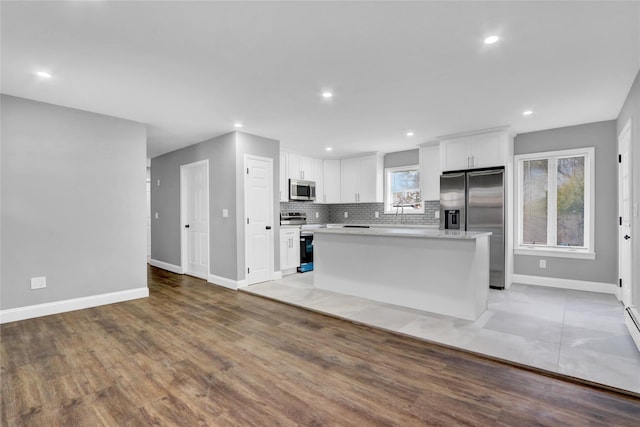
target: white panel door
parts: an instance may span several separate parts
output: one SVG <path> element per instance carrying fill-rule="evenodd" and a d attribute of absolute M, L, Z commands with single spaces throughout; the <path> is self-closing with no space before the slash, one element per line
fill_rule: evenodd
<path fill-rule="evenodd" d="M 625 126 L 618 139 L 619 159 L 618 188 L 619 212 L 619 233 L 618 237 L 619 255 L 619 278 L 622 287 L 621 298 L 625 306 L 632 306 L 632 295 L 631 238 L 632 234 L 631 225 L 632 206 L 631 205 L 631 181 L 632 177 L 631 162 L 631 130 L 630 121 Z"/>
<path fill-rule="evenodd" d="M 273 195 L 272 184 L 273 180 L 272 163 L 269 159 L 247 156 L 246 160 L 245 199 L 246 224 L 245 232 L 247 279 L 247 285 L 271 280 L 273 267 Z"/>
<path fill-rule="evenodd" d="M 209 271 L 209 216 L 208 183 L 208 162 L 204 161 L 182 166 L 181 171 L 183 197 L 182 198 L 183 203 L 182 216 L 185 250 L 182 255 L 186 258 L 186 264 L 183 257 L 183 266 L 185 273 L 207 280 Z"/>

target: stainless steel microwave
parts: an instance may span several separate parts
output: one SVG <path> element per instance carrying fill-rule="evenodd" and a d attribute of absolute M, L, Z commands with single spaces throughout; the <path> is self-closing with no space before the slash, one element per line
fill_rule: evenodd
<path fill-rule="evenodd" d="M 290 179 L 289 182 L 289 200 L 294 201 L 313 201 L 316 199 L 316 195 L 315 182 L 302 180 Z"/>

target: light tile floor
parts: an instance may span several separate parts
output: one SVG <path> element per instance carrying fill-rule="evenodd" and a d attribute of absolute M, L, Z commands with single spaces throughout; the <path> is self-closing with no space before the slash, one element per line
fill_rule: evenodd
<path fill-rule="evenodd" d="M 622 306 L 613 295 L 516 284 L 506 291 L 490 290 L 487 310 L 477 321 L 469 321 L 317 289 L 313 285 L 313 272 L 287 276 L 279 280 L 246 287 L 244 291 L 351 320 L 507 360 L 635 392 L 640 394 L 640 354 L 625 326 Z"/>

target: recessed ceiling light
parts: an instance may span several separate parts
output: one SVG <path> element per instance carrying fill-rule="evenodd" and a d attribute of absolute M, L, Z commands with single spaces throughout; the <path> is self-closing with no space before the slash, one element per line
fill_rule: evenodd
<path fill-rule="evenodd" d="M 327 151 L 331 151 L 334 149 L 331 147 L 326 147 L 325 150 Z"/>
<path fill-rule="evenodd" d="M 238 128 L 242 128 L 243 126 L 243 124 L 238 122 L 236 122 L 235 124 L 234 122 L 234 127 Z"/>
<path fill-rule="evenodd" d="M 496 43 L 499 39 L 499 37 L 495 35 L 493 35 L 486 38 L 485 37 L 484 43 L 487 44 L 492 44 Z"/>
<path fill-rule="evenodd" d="M 333 97 L 333 93 L 328 91 L 326 91 L 322 93 L 322 97 L 326 99 L 329 99 Z"/>
<path fill-rule="evenodd" d="M 49 73 L 44 71 L 40 71 L 36 72 L 36 75 L 43 78 L 50 78 L 53 76 Z"/>
<path fill-rule="evenodd" d="M 410 131 L 406 133 L 406 136 L 410 137 L 414 136 L 414 132 Z"/>
<path fill-rule="evenodd" d="M 522 113 L 524 116 L 528 116 L 533 114 L 533 111 L 531 110 L 527 110 Z"/>

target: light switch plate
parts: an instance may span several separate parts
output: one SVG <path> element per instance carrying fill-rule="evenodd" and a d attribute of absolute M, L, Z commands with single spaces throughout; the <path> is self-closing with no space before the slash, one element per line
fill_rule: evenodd
<path fill-rule="evenodd" d="M 46 276 L 42 276 L 44 277 L 39 277 L 31 278 L 31 289 L 39 289 L 46 288 Z"/>

